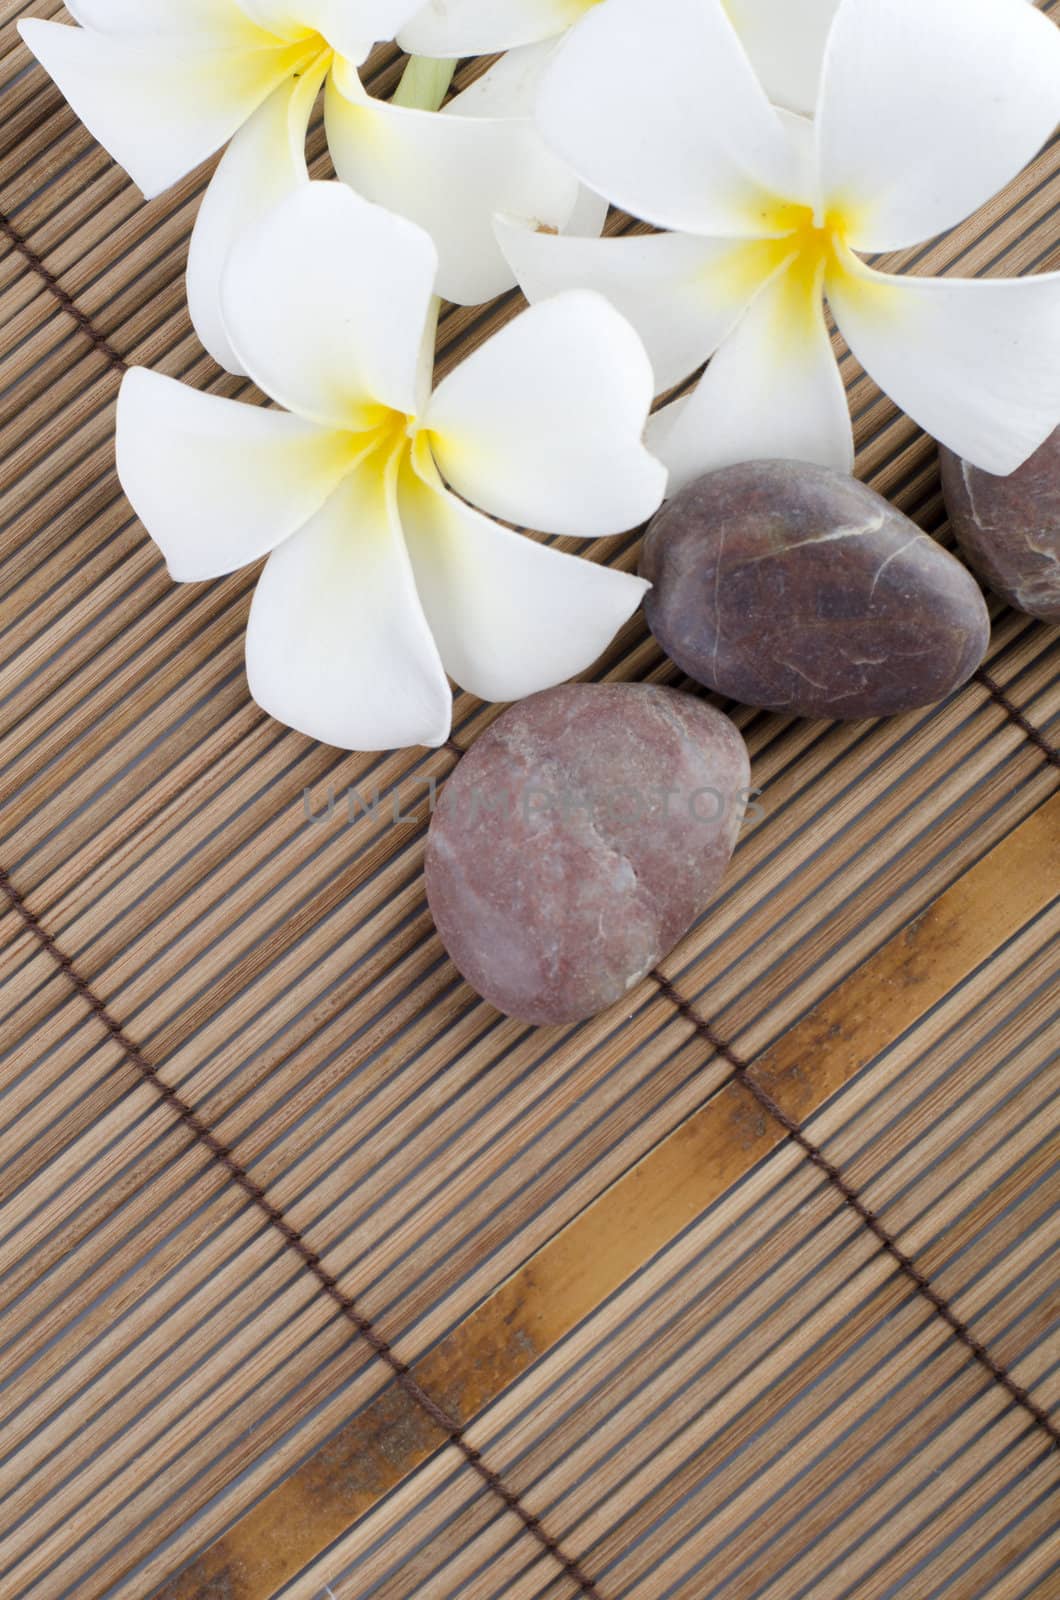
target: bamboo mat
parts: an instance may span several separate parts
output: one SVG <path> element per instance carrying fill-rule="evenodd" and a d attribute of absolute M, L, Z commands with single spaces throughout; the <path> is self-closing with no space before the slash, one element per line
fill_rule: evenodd
<path fill-rule="evenodd" d="M 427 784 L 454 770 L 454 750 L 358 758 L 320 747 L 272 723 L 248 700 L 240 657 L 252 576 L 177 588 L 119 492 L 113 469 L 113 406 L 123 364 L 138 361 L 224 395 L 248 392 L 202 356 L 185 317 L 182 274 L 202 173 L 149 206 L 84 132 L 14 34 L 17 14 L 63 15 L 54 0 L 0 0 L 0 385 L 2 389 L 0 960 L 0 1597 L 306 1600 L 802 1600 L 1049 1600 L 1060 1595 L 1060 1303 L 1057 1267 L 1060 663 L 1056 632 L 998 606 L 987 671 L 943 706 L 881 724 L 817 725 L 737 710 L 764 797 L 719 902 L 625 1008 L 576 1029 L 540 1032 L 501 1019 L 462 985 L 433 934 L 421 887 Z M 887 264 L 970 276 L 1059 268 L 1060 144 L 964 229 Z M 935 449 L 845 358 L 863 477 L 944 538 Z M 598 675 L 682 685 L 638 621 L 611 648 Z M 444 320 L 444 361 L 450 365 L 514 310 L 516 300 Z M 461 697 L 454 740 L 466 749 L 495 712 Z M 342 800 L 351 786 L 384 804 L 350 823 Z M 636 540 L 593 553 L 631 567 Z M 384 51 L 371 66 L 380 89 L 396 78 Z"/>

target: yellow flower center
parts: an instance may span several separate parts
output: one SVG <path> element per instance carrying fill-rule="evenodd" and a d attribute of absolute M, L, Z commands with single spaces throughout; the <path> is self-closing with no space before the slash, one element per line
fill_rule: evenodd
<path fill-rule="evenodd" d="M 368 409 L 362 421 L 347 432 L 331 436 L 348 471 L 370 471 L 383 479 L 413 476 L 434 486 L 438 481 L 438 471 L 434 458 L 432 433 L 418 417 L 381 405 Z"/>
<path fill-rule="evenodd" d="M 294 76 L 301 76 L 319 62 L 323 72 L 325 59 L 329 65 L 335 53 L 332 45 L 315 24 L 304 20 L 298 3 L 288 5 L 271 3 L 246 4 L 249 34 L 248 43 L 255 42 L 259 48 L 267 48 L 275 63 L 275 51 Z"/>
<path fill-rule="evenodd" d="M 792 231 L 774 242 L 781 274 L 778 303 L 778 321 L 794 335 L 801 336 L 807 333 L 821 313 L 821 305 L 830 278 L 835 274 L 846 274 L 844 261 L 845 231 L 842 218 L 828 218 L 823 225 L 818 225 L 812 207 L 791 207 Z"/>
<path fill-rule="evenodd" d="M 764 242 L 766 254 L 775 262 L 776 269 L 785 268 L 794 291 L 823 293 L 829 276 L 836 272 L 845 272 L 846 240 L 849 224 L 844 212 L 830 213 L 820 225 L 810 205 L 782 202 L 767 211 L 763 219 L 768 230 L 778 236 Z"/>
<path fill-rule="evenodd" d="M 323 35 L 315 30 L 307 31 L 305 38 L 297 40 L 297 48 L 302 52 L 303 72 L 315 67 L 322 72 L 328 69 L 334 59 L 335 51 Z"/>
<path fill-rule="evenodd" d="M 829 285 L 841 277 L 846 287 L 861 283 L 853 273 L 853 260 L 846 242 L 851 222 L 846 212 L 832 212 L 820 223 L 811 207 L 803 203 L 765 197 L 753 210 L 754 229 L 768 236 L 746 241 L 735 241 L 724 259 L 710 268 L 711 293 L 727 295 L 736 307 L 745 305 L 765 283 L 772 282 L 776 315 L 773 336 L 779 341 L 802 338 L 819 326 L 822 298 L 827 295 Z"/>

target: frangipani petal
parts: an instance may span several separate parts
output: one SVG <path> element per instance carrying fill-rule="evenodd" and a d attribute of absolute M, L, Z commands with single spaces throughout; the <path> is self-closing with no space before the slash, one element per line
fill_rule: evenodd
<path fill-rule="evenodd" d="M 761 292 L 734 333 L 722 346 L 693 395 L 662 410 L 649 425 L 648 443 L 669 468 L 672 494 L 707 472 L 753 459 L 790 459 L 811 461 L 845 473 L 853 471 L 853 438 L 847 400 L 828 334 L 817 282 L 809 286 L 797 268 L 784 271 Z"/>
<path fill-rule="evenodd" d="M 533 116 L 542 73 L 554 53 L 555 41 L 549 39 L 542 45 L 533 45 L 509 51 L 467 89 L 452 99 L 444 109 L 449 115 L 508 117 Z M 598 238 L 602 232 L 607 219 L 609 204 L 605 198 L 579 183 L 575 203 L 566 221 L 558 231 L 584 238 Z M 523 223 L 540 226 L 540 218 L 523 215 Z"/>
<path fill-rule="evenodd" d="M 418 405 L 420 356 L 433 298 L 437 254 L 428 236 L 408 221 L 370 203 L 338 183 L 305 183 L 288 195 L 257 228 L 242 236 L 231 253 L 221 286 L 224 324 L 239 359 L 258 385 L 289 410 L 329 428 L 364 428 L 382 420 L 380 406 L 413 415 Z"/>
<path fill-rule="evenodd" d="M 136 367 L 126 374 L 120 391 L 117 421 L 117 462 L 120 481 L 137 514 L 162 551 L 175 581 L 210 580 L 249 564 L 269 552 L 314 516 L 355 461 L 347 437 L 328 433 L 287 414 L 204 394 L 160 374 Z"/>
<path fill-rule="evenodd" d="M 511 701 L 556 685 L 585 670 L 597 659 L 638 606 L 649 585 L 640 578 L 565 554 L 498 525 L 450 494 L 407 471 L 400 492 L 401 514 L 420 597 L 447 671 L 464 688 L 485 701 Z"/>
<path fill-rule="evenodd" d="M 560 235 L 592 239 L 600 238 L 606 224 L 610 208 L 609 201 L 584 185 L 578 184 L 578 196 L 574 208 L 566 224 L 560 231 Z"/>
<path fill-rule="evenodd" d="M 641 523 L 656 511 L 665 491 L 665 472 L 643 447 L 642 437 L 654 390 L 653 374 L 642 344 L 628 324 L 601 296 L 579 290 L 543 301 L 504 327 L 441 383 L 426 414 L 436 461 L 448 482 L 464 497 L 494 516 L 547 532 L 589 537 L 619 533 Z"/>
<path fill-rule="evenodd" d="M 451 727 L 452 695 L 420 603 L 399 522 L 394 465 L 385 466 L 378 452 L 346 478 L 315 518 L 271 555 L 254 595 L 246 641 L 248 679 L 252 696 L 268 713 L 308 736 L 342 748 L 375 751 L 420 744 L 436 746 L 445 742 Z"/>
<path fill-rule="evenodd" d="M 405 50 L 426 56 L 457 57 L 490 54 L 550 43 L 590 11 L 597 0 L 428 0 L 401 33 L 399 41 Z M 822 61 L 829 28 L 839 0 L 725 0 L 725 8 L 771 99 L 779 105 L 808 114 L 815 110 Z"/>
<path fill-rule="evenodd" d="M 1000 476 L 1013 472 L 1044 442 L 1060 420 L 1060 273 L 1013 280 L 965 280 L 883 276 L 850 257 L 849 268 L 827 289 L 835 317 L 855 356 L 881 388 L 923 429 L 972 464 Z"/>
<path fill-rule="evenodd" d="M 452 99 L 450 105 L 464 115 L 534 117 L 542 75 L 551 61 L 557 48 L 555 39 L 549 38 L 543 42 L 508 50 L 471 84 Z"/>
<path fill-rule="evenodd" d="M 224 321 L 221 304 L 221 277 L 237 238 L 264 219 L 286 194 L 309 181 L 305 150 L 308 123 L 327 69 L 325 61 L 281 84 L 233 137 L 203 198 L 192 235 L 187 272 L 188 311 L 201 343 L 220 365 L 235 374 L 246 372 L 233 348 Z"/>
<path fill-rule="evenodd" d="M 556 36 L 589 10 L 596 0 L 426 0 L 426 5 L 420 0 L 421 7 L 401 31 L 399 41 L 403 49 L 411 53 L 445 58 L 493 54 Z"/>
<path fill-rule="evenodd" d="M 830 29 L 840 0 L 726 0 L 726 9 L 770 99 L 777 105 L 808 115 L 815 112 L 825 50 Z"/>
<path fill-rule="evenodd" d="M 791 159 L 797 175 L 797 195 L 810 197 L 816 195 L 819 187 L 815 125 L 812 119 L 792 111 L 776 108 L 776 115 L 788 141 Z M 767 228 L 760 231 L 759 236 L 768 235 L 771 230 Z"/>
<path fill-rule="evenodd" d="M 710 240 L 675 233 L 602 239 L 563 238 L 543 234 L 499 217 L 495 225 L 499 241 L 526 297 L 532 303 L 577 286 L 600 292 L 632 325 L 644 343 L 654 370 L 656 391 L 662 393 L 687 377 L 714 353 L 768 277 L 776 270 L 775 245 L 729 240 Z"/>
<path fill-rule="evenodd" d="M 244 10 L 264 27 L 284 38 L 295 39 L 316 31 L 338 52 L 355 63 L 361 63 L 376 42 L 393 39 L 399 29 L 415 11 L 422 0 L 238 0 Z"/>
<path fill-rule="evenodd" d="M 1026 0 L 842 0 L 826 55 L 817 122 L 823 207 L 843 217 L 848 242 L 858 250 L 875 251 L 913 245 L 961 221 L 1008 183 L 1036 153 L 1060 119 L 1060 28 Z"/>
<path fill-rule="evenodd" d="M 261 32 L 252 22 L 236 0 L 67 0 L 66 9 L 75 20 L 85 27 L 112 34 L 167 34 L 171 37 L 186 37 L 191 32 L 206 35 L 222 43 L 262 44 Z"/>
<path fill-rule="evenodd" d="M 798 174 L 791 146 L 718 0 L 609 0 L 593 9 L 562 44 L 544 77 L 538 103 L 538 122 L 548 142 L 590 187 L 633 214 L 660 227 L 715 236 L 754 236 L 763 233 L 762 215 L 778 194 L 798 199 Z"/>
<path fill-rule="evenodd" d="M 480 304 L 511 288 L 514 281 L 493 234 L 492 221 L 497 211 L 511 212 L 559 230 L 568 222 L 577 201 L 579 189 L 576 177 L 547 151 L 530 119 L 482 117 L 432 113 L 398 106 L 366 96 L 353 74 L 336 70 L 327 89 L 326 113 L 329 144 L 339 177 L 358 192 L 418 223 L 433 237 L 439 253 L 438 294 L 459 304 Z"/>
<path fill-rule="evenodd" d="M 306 45 L 219 46 L 215 40 L 197 34 L 177 36 L 147 35 L 120 36 L 29 18 L 18 24 L 22 38 L 96 139 L 127 172 L 148 198 L 159 194 L 223 145 L 280 83 L 306 64 Z"/>

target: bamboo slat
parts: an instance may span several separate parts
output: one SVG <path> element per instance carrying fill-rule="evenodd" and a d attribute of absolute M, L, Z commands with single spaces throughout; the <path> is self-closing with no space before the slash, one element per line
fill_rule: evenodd
<path fill-rule="evenodd" d="M 204 357 L 188 325 L 182 280 L 189 233 L 208 168 L 148 205 L 87 135 L 16 39 L 18 15 L 64 16 L 59 0 L 0 0 L 0 523 L 0 861 L 25 909 L 0 898 L 0 1595 L 29 1599 L 556 1600 L 588 1591 L 500 1500 L 352 1326 L 298 1253 L 138 1069 L 127 1040 L 211 1129 L 490 1465 L 603 1600 L 1045 1599 L 1060 1592 L 1056 1418 L 1060 1405 L 1057 1273 L 1057 1107 L 1060 659 L 1055 632 L 996 605 L 988 674 L 939 707 L 881 724 L 810 724 L 735 708 L 764 798 L 717 904 L 627 1005 L 578 1029 L 533 1031 L 499 1018 L 460 982 L 433 932 L 421 888 L 427 788 L 454 770 L 453 751 L 346 756 L 281 729 L 248 701 L 241 652 L 253 572 L 207 586 L 175 587 L 116 485 L 112 417 L 122 362 L 143 362 L 215 393 L 261 398 Z M 917 272 L 1000 275 L 1059 268 L 1060 142 L 964 228 L 884 264 Z M 935 447 L 878 392 L 836 338 L 857 426 L 859 474 L 945 540 Z M 683 685 L 638 621 L 605 654 L 596 676 Z M 441 363 L 452 366 L 517 309 L 514 298 L 443 318 Z M 460 696 L 455 739 L 466 749 L 497 712 Z M 354 786 L 385 804 L 350 824 L 327 801 Z M 636 538 L 590 553 L 630 569 Z M 397 81 L 393 51 L 369 67 L 380 92 Z M 46 939 L 54 939 L 101 1012 L 72 986 Z M 314 173 L 328 173 L 319 124 L 309 144 Z"/>

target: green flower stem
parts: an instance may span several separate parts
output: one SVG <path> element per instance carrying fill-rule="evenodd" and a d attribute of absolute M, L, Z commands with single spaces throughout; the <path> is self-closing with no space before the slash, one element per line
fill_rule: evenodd
<path fill-rule="evenodd" d="M 407 64 L 403 76 L 393 97 L 393 104 L 408 108 L 435 111 L 441 108 L 451 84 L 458 64 L 456 60 L 445 60 L 416 56 L 411 56 Z"/>

